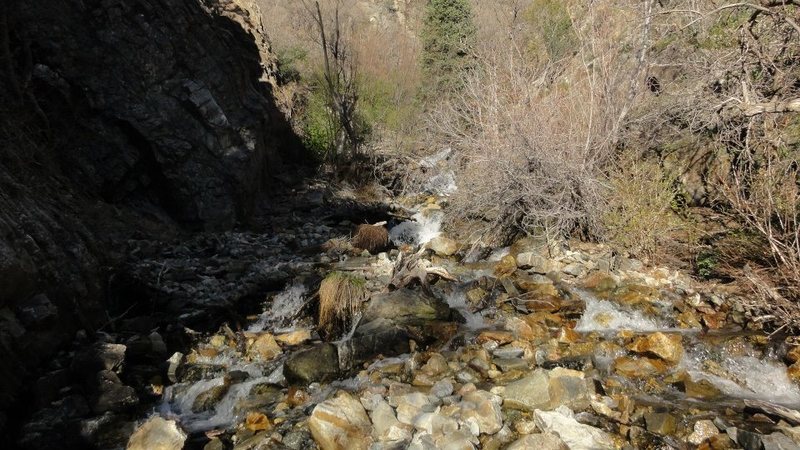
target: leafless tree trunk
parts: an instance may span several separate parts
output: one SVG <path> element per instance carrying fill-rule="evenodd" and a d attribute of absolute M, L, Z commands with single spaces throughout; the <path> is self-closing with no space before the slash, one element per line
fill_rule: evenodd
<path fill-rule="evenodd" d="M 355 124 L 355 119 L 358 96 L 357 89 L 357 76 L 354 55 L 350 52 L 343 34 L 343 28 L 340 15 L 340 2 L 336 0 L 332 17 L 326 20 L 319 2 L 315 1 L 313 9 L 303 0 L 303 4 L 313 19 L 319 34 L 324 66 L 323 67 L 324 87 L 330 108 L 333 112 L 336 119 L 335 142 L 335 148 L 330 158 L 333 162 L 338 164 L 344 156 L 353 157 L 358 153 L 360 140 Z"/>

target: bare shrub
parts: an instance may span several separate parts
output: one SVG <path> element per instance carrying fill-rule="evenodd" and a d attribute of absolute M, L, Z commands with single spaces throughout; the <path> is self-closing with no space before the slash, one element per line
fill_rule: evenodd
<path fill-rule="evenodd" d="M 673 162 L 673 170 L 688 187 L 695 201 L 701 200 L 738 222 L 748 237 L 747 244 L 722 248 L 720 264 L 728 275 L 750 281 L 756 300 L 754 304 L 778 326 L 786 325 L 794 315 L 787 314 L 786 306 L 800 298 L 797 279 L 800 274 L 800 228 L 798 224 L 800 134 L 796 114 L 800 109 L 800 28 L 797 21 L 797 2 L 701 2 L 690 0 L 678 0 L 663 4 L 654 11 L 653 40 L 649 73 L 657 82 L 652 95 L 636 106 L 631 115 L 625 140 Z"/>
<path fill-rule="evenodd" d="M 505 46 L 491 46 L 491 51 L 480 55 L 481 68 L 467 79 L 463 90 L 432 115 L 431 122 L 442 140 L 454 146 L 460 157 L 458 176 L 459 188 L 453 199 L 456 217 L 474 225 L 487 242 L 501 240 L 519 231 L 556 236 L 576 232 L 588 237 L 599 236 L 602 229 L 599 219 L 604 210 L 605 169 L 614 154 L 620 129 L 639 86 L 632 82 L 641 78 L 643 51 L 626 51 L 624 47 L 641 48 L 647 28 L 630 30 L 629 20 L 641 16 L 647 9 L 633 8 L 622 12 L 610 2 L 596 2 L 584 9 L 569 10 L 572 30 L 562 36 L 578 38 L 577 57 L 558 63 L 532 64 L 514 40 Z M 611 7 L 616 8 L 614 15 L 607 15 Z"/>
<path fill-rule="evenodd" d="M 319 313 L 318 328 L 325 336 L 333 337 L 346 331 L 352 324 L 353 319 L 361 311 L 362 305 L 366 300 L 368 296 L 363 279 L 351 274 L 342 272 L 332 272 L 322 281 L 319 290 Z"/>
<path fill-rule="evenodd" d="M 387 229 L 381 225 L 374 225 L 362 224 L 357 227 L 356 232 L 352 239 L 352 243 L 353 247 L 366 250 L 372 254 L 377 254 L 378 252 L 386 250 L 389 244 L 389 235 Z"/>

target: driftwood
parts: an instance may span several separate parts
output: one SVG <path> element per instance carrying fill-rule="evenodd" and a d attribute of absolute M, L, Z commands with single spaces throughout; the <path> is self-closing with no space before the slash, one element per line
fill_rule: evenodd
<path fill-rule="evenodd" d="M 414 286 L 417 282 L 426 292 L 430 292 L 430 279 L 435 277 L 451 281 L 459 281 L 445 269 L 440 267 L 430 266 L 430 262 L 422 258 L 425 249 L 421 249 L 419 252 L 407 256 L 401 252 L 394 268 L 392 278 L 389 284 L 389 288 L 393 290 Z"/>

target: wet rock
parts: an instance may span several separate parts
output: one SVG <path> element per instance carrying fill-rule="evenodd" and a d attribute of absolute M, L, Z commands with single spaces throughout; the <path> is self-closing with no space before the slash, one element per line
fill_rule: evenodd
<path fill-rule="evenodd" d="M 222 440 L 216 437 L 214 437 L 208 442 L 203 446 L 203 450 L 225 450 L 225 445 L 222 441 Z"/>
<path fill-rule="evenodd" d="M 313 382 L 328 381 L 337 377 L 340 372 L 339 365 L 339 356 L 335 345 L 326 343 L 317 345 L 309 349 L 292 354 L 285 363 L 283 372 L 286 379 L 289 383 L 303 385 L 307 385 Z"/>
<path fill-rule="evenodd" d="M 503 427 L 503 420 L 500 406 L 501 398 L 488 392 L 477 390 L 469 393 L 463 396 L 461 406 L 461 416 L 463 420 L 473 420 L 478 424 L 479 433 L 484 434 L 495 434 Z"/>
<path fill-rule="evenodd" d="M 745 430 L 735 428 L 734 426 L 726 430 L 729 437 L 745 450 L 761 450 L 763 445 L 762 440 L 762 435 Z"/>
<path fill-rule="evenodd" d="M 524 252 L 518 254 L 516 258 L 517 267 L 527 269 L 531 272 L 541 274 L 546 274 L 552 272 L 556 272 L 560 270 L 562 266 L 558 262 L 534 253 Z"/>
<path fill-rule="evenodd" d="M 21 303 L 17 308 L 17 316 L 22 323 L 27 328 L 33 328 L 45 326 L 53 321 L 58 314 L 58 308 L 49 299 L 45 294 L 40 293 Z"/>
<path fill-rule="evenodd" d="M 281 334 L 275 336 L 275 340 L 282 344 L 292 346 L 299 345 L 311 339 L 311 331 L 307 329 L 301 329 L 290 332 Z"/>
<path fill-rule="evenodd" d="M 568 450 L 569 448 L 558 436 L 551 434 L 528 434 L 510 444 L 505 450 Z"/>
<path fill-rule="evenodd" d="M 156 416 L 151 418 L 139 427 L 131 436 L 128 442 L 127 450 L 181 450 L 187 438 L 187 434 L 180 429 L 175 421 L 162 419 L 161 417 Z"/>
<path fill-rule="evenodd" d="M 439 398 L 444 398 L 449 396 L 453 394 L 454 388 L 452 381 L 447 379 L 437 381 L 430 389 L 430 394 L 435 396 Z"/>
<path fill-rule="evenodd" d="M 438 398 L 434 397 L 418 392 L 410 393 L 390 398 L 390 403 L 396 404 L 397 419 L 402 423 L 413 426 L 418 415 L 425 412 L 432 412 L 435 408 L 434 403 L 438 403 Z"/>
<path fill-rule="evenodd" d="M 505 278 L 514 273 L 517 269 L 517 259 L 512 255 L 506 255 L 498 261 L 495 265 L 493 272 L 494 275 L 499 278 Z"/>
<path fill-rule="evenodd" d="M 459 244 L 455 240 L 448 238 L 444 236 L 437 236 L 427 243 L 427 247 L 434 251 L 437 255 L 444 256 L 451 256 L 455 254 L 459 248 Z"/>
<path fill-rule="evenodd" d="M 96 392 L 93 398 L 92 410 L 96 413 L 103 413 L 107 411 L 122 411 L 138 403 L 138 398 L 135 391 L 132 387 L 124 385 L 116 374 L 109 370 L 99 371 L 96 377 L 96 384 L 93 386 Z"/>
<path fill-rule="evenodd" d="M 615 449 L 614 441 L 611 435 L 597 428 L 588 425 L 582 424 L 575 420 L 573 412 L 567 408 L 562 406 L 551 412 L 538 410 L 534 411 L 534 420 L 537 426 L 543 433 L 547 433 L 555 435 L 559 437 L 569 449 L 575 450 L 582 449 Z"/>
<path fill-rule="evenodd" d="M 504 407 L 529 411 L 533 411 L 539 409 L 546 409 L 549 407 L 551 400 L 549 388 L 549 378 L 548 373 L 541 369 L 537 369 L 531 374 L 521 379 L 507 385 L 506 388 L 502 394 Z"/>
<path fill-rule="evenodd" d="M 526 360 L 519 358 L 494 358 L 493 362 L 501 371 L 505 372 L 509 372 L 515 370 L 526 370 L 530 367 Z"/>
<path fill-rule="evenodd" d="M 76 354 L 72 362 L 71 367 L 72 371 L 77 374 L 93 374 L 98 371 L 103 370 L 107 370 L 116 371 L 120 369 L 125 358 L 126 346 L 121 344 L 97 343 L 87 348 Z"/>
<path fill-rule="evenodd" d="M 681 376 L 683 389 L 687 396 L 700 399 L 711 400 L 722 396 L 721 390 L 708 380 L 702 379 L 694 381 L 688 373 L 683 373 Z"/>
<path fill-rule="evenodd" d="M 585 266 L 580 263 L 570 263 L 563 267 L 561 271 L 566 274 L 575 277 L 579 277 L 583 275 L 587 271 Z"/>
<path fill-rule="evenodd" d="M 618 373 L 629 378 L 645 378 L 664 373 L 667 369 L 666 365 L 660 360 L 648 358 L 638 358 L 620 357 L 615 360 L 614 365 L 614 370 Z"/>
<path fill-rule="evenodd" d="M 124 447 L 136 428 L 136 423 L 127 421 L 119 415 L 111 412 L 107 412 L 100 416 L 93 417 L 86 419 L 80 421 L 80 436 L 96 448 L 120 448 Z"/>
<path fill-rule="evenodd" d="M 713 421 L 707 420 L 702 420 L 695 422 L 692 434 L 689 435 L 688 442 L 694 445 L 699 445 L 709 439 L 713 436 L 719 434 L 719 431 Z"/>
<path fill-rule="evenodd" d="M 477 337 L 475 341 L 479 344 L 483 344 L 487 342 L 493 341 L 501 345 L 509 343 L 514 340 L 514 336 L 512 332 L 508 331 L 491 330 L 482 331 Z"/>
<path fill-rule="evenodd" d="M 459 428 L 459 423 L 455 419 L 436 412 L 423 412 L 416 416 L 413 423 L 415 429 L 421 432 L 437 437 L 439 436 L 456 432 Z"/>
<path fill-rule="evenodd" d="M 173 383 L 177 383 L 179 379 L 178 374 L 179 369 L 183 363 L 184 359 L 184 355 L 179 352 L 175 352 L 167 361 L 168 365 L 167 374 L 169 381 Z"/>
<path fill-rule="evenodd" d="M 359 401 L 346 392 L 340 392 L 336 396 L 317 405 L 308 421 L 308 426 L 316 443 L 323 450 L 367 450 L 372 442 L 371 434 L 372 428 L 368 415 Z"/>
<path fill-rule="evenodd" d="M 361 321 L 365 323 L 378 319 L 385 319 L 398 326 L 426 326 L 432 321 L 443 321 L 451 319 L 451 312 L 449 306 L 441 300 L 417 291 L 406 289 L 400 289 L 389 293 L 381 294 L 372 297 Z"/>
<path fill-rule="evenodd" d="M 674 415 L 668 413 L 654 412 L 644 414 L 647 431 L 666 436 L 674 435 L 677 429 L 677 420 Z"/>
<path fill-rule="evenodd" d="M 264 333 L 257 337 L 254 341 L 249 350 L 252 355 L 256 355 L 264 360 L 270 360 L 281 354 L 282 352 L 273 335 L 269 333 Z"/>
<path fill-rule="evenodd" d="M 549 383 L 550 409 L 560 405 L 564 405 L 574 410 L 580 410 L 588 408 L 590 405 L 591 392 L 589 388 L 591 382 L 585 379 L 583 372 L 561 368 L 557 368 L 549 372 L 550 379 Z"/>
<path fill-rule="evenodd" d="M 618 278 L 613 275 L 601 272 L 596 272 L 589 275 L 583 282 L 583 286 L 588 289 L 598 292 L 609 292 L 613 290 L 618 286 L 619 282 Z"/>
<path fill-rule="evenodd" d="M 193 413 L 199 413 L 215 409 L 217 404 L 219 403 L 226 394 L 230 388 L 230 383 L 224 380 L 221 385 L 214 386 L 199 394 L 194 401 L 191 408 Z"/>
<path fill-rule="evenodd" d="M 681 359 L 683 355 L 682 337 L 678 334 L 666 334 L 661 332 L 657 332 L 652 334 L 638 338 L 629 346 L 629 350 L 639 353 L 653 355 L 671 364 L 677 364 Z"/>
<path fill-rule="evenodd" d="M 403 424 L 398 421 L 393 409 L 389 404 L 378 395 L 377 401 L 371 406 L 369 414 L 373 425 L 373 437 L 379 441 L 403 442 L 410 441 L 412 435 L 410 426 Z"/>
<path fill-rule="evenodd" d="M 245 422 L 245 427 L 249 430 L 254 432 L 263 431 L 271 428 L 272 426 L 269 419 L 265 414 L 256 411 L 248 413 Z"/>
<path fill-rule="evenodd" d="M 781 433 L 771 433 L 773 434 L 761 436 L 761 440 L 764 450 L 795 450 L 800 449 L 800 445 L 796 444 L 792 439 Z"/>

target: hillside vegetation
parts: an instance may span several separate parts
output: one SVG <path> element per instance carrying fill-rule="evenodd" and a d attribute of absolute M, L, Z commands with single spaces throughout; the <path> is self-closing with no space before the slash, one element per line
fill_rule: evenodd
<path fill-rule="evenodd" d="M 799 66 L 800 13 L 794 1 L 725 2 L 679 1 L 606 1 L 504 0 L 493 2 L 458 0 L 368 2 L 353 0 L 320 1 L 320 16 L 313 1 L 261 0 L 273 14 L 266 16 L 283 81 L 279 95 L 296 128 L 320 159 L 337 173 L 373 174 L 397 191 L 416 183 L 420 158 L 451 147 L 450 161 L 458 188 L 452 197 L 451 223 L 472 241 L 486 246 L 506 244 L 521 234 L 544 235 L 551 239 L 578 238 L 610 243 L 617 252 L 645 260 L 666 259 L 690 264 L 698 277 L 747 281 L 767 310 L 779 305 L 785 314 L 800 294 L 800 239 L 798 229 Z M 339 65 L 326 73 L 319 29 L 321 22 L 329 35 L 327 51 Z M 337 94 L 349 96 L 353 111 L 344 119 L 335 106 Z M 334 86 L 326 81 L 332 72 L 338 79 Z M 349 142 L 347 156 L 343 158 L 344 140 Z"/>

